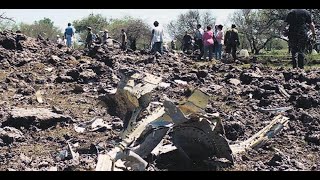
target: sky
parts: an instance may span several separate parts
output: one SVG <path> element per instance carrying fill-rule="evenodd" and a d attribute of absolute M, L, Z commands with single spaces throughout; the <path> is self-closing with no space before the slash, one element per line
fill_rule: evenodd
<path fill-rule="evenodd" d="M 27 23 L 32 23 L 35 21 L 43 19 L 44 17 L 49 18 L 55 23 L 55 25 L 62 29 L 66 28 L 68 22 L 71 22 L 85 17 L 92 13 L 95 14 L 101 14 L 108 19 L 113 18 L 120 18 L 126 16 L 130 16 L 143 19 L 152 27 L 153 22 L 157 20 L 160 24 L 165 27 L 170 21 L 176 19 L 179 14 L 187 12 L 190 9 L 0 9 L 0 13 L 5 13 L 5 16 L 13 18 L 18 23 L 22 22 Z M 230 26 L 228 19 L 230 15 L 236 10 L 234 9 L 199 9 L 200 13 L 209 10 L 216 18 L 216 24 L 222 24 L 228 27 Z"/>

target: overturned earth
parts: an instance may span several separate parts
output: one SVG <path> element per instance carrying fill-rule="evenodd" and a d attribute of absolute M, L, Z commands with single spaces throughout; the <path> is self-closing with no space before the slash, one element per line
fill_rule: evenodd
<path fill-rule="evenodd" d="M 176 150 L 161 154 L 156 157 L 151 155 L 144 159 L 148 162 L 148 171 L 189 170 L 220 170 L 224 171 L 247 170 L 289 170 L 320 170 L 320 156 L 319 152 L 320 144 L 320 70 L 312 69 L 304 71 L 281 68 L 271 68 L 258 63 L 253 63 L 249 66 L 245 66 L 241 61 L 226 64 L 219 61 L 206 62 L 202 61 L 196 61 L 195 55 L 188 55 L 178 52 L 169 52 L 162 55 L 153 55 L 144 50 L 122 52 L 117 44 L 96 46 L 90 50 L 71 50 L 64 47 L 60 48 L 53 42 L 19 35 L 20 41 L 15 41 L 18 34 L 8 31 L 0 32 L 0 140 L 0 170 L 39 171 L 90 171 L 95 170 L 98 154 L 110 151 L 121 141 L 119 133 L 124 127 L 124 123 L 102 98 L 116 88 L 121 78 L 119 69 L 132 69 L 150 73 L 157 76 L 161 76 L 165 86 L 160 86 L 152 93 L 152 102 L 163 102 L 165 97 L 178 101 L 182 98 L 190 95 L 190 89 L 198 89 L 210 95 L 210 101 L 204 112 L 210 114 L 218 112 L 222 120 L 226 137 L 230 145 L 247 139 L 267 125 L 279 113 L 271 109 L 286 107 L 293 107 L 282 114 L 290 118 L 287 126 L 269 142 L 260 148 L 249 150 L 235 157 L 235 162 L 233 166 L 224 166 L 222 162 L 190 163 Z M 96 127 L 86 128 L 92 121 L 98 120 L 105 123 L 102 129 Z M 74 152 L 79 153 L 79 158 L 75 160 L 70 156 L 70 143 Z M 167 143 L 170 144 L 171 138 L 166 138 Z"/>

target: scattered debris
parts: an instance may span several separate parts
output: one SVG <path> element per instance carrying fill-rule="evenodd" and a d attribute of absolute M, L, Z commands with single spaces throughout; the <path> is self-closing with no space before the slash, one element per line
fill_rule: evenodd
<path fill-rule="evenodd" d="M 77 160 L 79 160 L 79 153 L 74 152 L 70 143 L 68 143 L 68 149 L 71 154 L 72 159 Z"/>
<path fill-rule="evenodd" d="M 7 121 L 3 123 L 9 126 L 17 127 L 24 126 L 28 127 L 32 124 L 37 126 L 41 128 L 47 128 L 55 125 L 59 122 L 67 122 L 72 120 L 71 116 L 67 116 L 59 114 L 53 112 L 49 109 L 43 108 L 13 108 L 10 112 L 10 116 Z"/>
<path fill-rule="evenodd" d="M 278 85 L 279 92 L 285 97 L 288 98 L 290 98 L 290 96 L 286 91 L 282 85 Z"/>
<path fill-rule="evenodd" d="M 35 94 L 36 98 L 39 103 L 43 103 L 42 95 L 41 94 L 42 92 L 38 90 Z"/>
<path fill-rule="evenodd" d="M 110 129 L 108 130 L 112 129 L 112 125 L 106 123 L 103 119 L 99 118 L 98 118 L 94 120 L 91 125 L 91 130 L 89 131 L 97 131 L 103 129 Z"/>
<path fill-rule="evenodd" d="M 93 118 L 93 119 L 87 122 L 81 123 L 78 125 L 75 124 L 74 126 L 74 130 L 79 133 L 82 133 L 86 131 L 86 128 L 89 131 L 103 131 L 112 129 L 112 124 L 110 124 L 105 121 L 101 118 Z"/>
<path fill-rule="evenodd" d="M 172 84 L 168 83 L 161 82 L 159 85 L 159 87 L 163 88 L 167 88 L 171 86 L 170 85 Z"/>
<path fill-rule="evenodd" d="M 58 171 L 58 167 L 54 166 L 53 166 L 49 168 L 48 171 Z"/>
<path fill-rule="evenodd" d="M 268 140 L 274 136 L 289 122 L 289 118 L 285 117 L 281 115 L 278 115 L 265 127 L 257 133 L 248 139 L 240 143 L 236 144 L 230 146 L 234 155 L 235 154 L 241 153 L 245 151 L 250 148 L 258 148 L 265 144 Z"/>
<path fill-rule="evenodd" d="M 2 31 L 0 35 L 0 98 L 0 132 L 0 170 L 52 171 L 77 171 L 108 170 L 121 171 L 144 170 L 152 171 L 173 170 L 226 170 L 261 170 L 319 170 L 319 137 L 320 73 L 318 69 L 299 70 L 282 68 L 270 69 L 257 61 L 249 67 L 240 64 L 252 62 L 257 59 L 239 57 L 238 61 L 233 61 L 231 56 L 213 63 L 194 61 L 194 54 L 189 55 L 178 51 L 154 55 L 147 50 L 122 52 L 118 43 L 110 39 L 107 45 L 94 45 L 92 49 L 77 50 L 64 47 L 58 48 L 55 42 L 42 38 L 36 39 L 25 36 L 16 45 L 15 40 L 17 34 L 10 31 Z M 109 156 L 105 161 L 100 159 L 104 156 Z M 269 120 L 277 118 L 276 122 Z"/>
<path fill-rule="evenodd" d="M 187 85 L 189 84 L 185 81 L 179 80 L 175 80 L 173 81 L 179 85 Z"/>
<path fill-rule="evenodd" d="M 85 129 L 87 128 L 83 127 L 79 127 L 78 125 L 74 125 L 74 130 L 79 133 L 81 133 L 85 132 Z"/>
<path fill-rule="evenodd" d="M 276 113 L 285 112 L 293 109 L 293 107 L 287 107 L 273 108 L 268 109 L 264 108 L 258 107 L 258 110 L 262 112 L 272 112 Z"/>
<path fill-rule="evenodd" d="M 15 128 L 11 127 L 2 127 L 4 128 L 0 128 L 0 138 L 4 143 L 9 144 L 13 142 L 15 141 L 13 140 L 23 141 L 25 137 L 22 132 Z"/>

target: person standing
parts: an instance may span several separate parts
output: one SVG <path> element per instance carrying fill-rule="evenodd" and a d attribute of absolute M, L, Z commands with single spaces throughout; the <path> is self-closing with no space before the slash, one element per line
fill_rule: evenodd
<path fill-rule="evenodd" d="M 92 29 L 91 27 L 87 27 L 88 33 L 86 39 L 86 40 L 85 48 L 90 48 L 93 42 L 93 38 L 94 40 L 93 36 Z"/>
<path fill-rule="evenodd" d="M 206 60 L 207 55 L 208 57 L 208 51 L 209 53 L 209 61 L 213 60 L 212 59 L 213 54 L 214 38 L 214 34 L 212 30 L 211 26 L 207 26 L 207 30 L 208 31 L 204 32 L 203 36 L 204 52 L 204 60 Z"/>
<path fill-rule="evenodd" d="M 127 37 L 126 33 L 124 29 L 122 29 L 121 32 L 121 47 L 124 52 L 127 48 Z"/>
<path fill-rule="evenodd" d="M 214 46 L 213 53 L 215 54 L 217 47 L 218 43 L 216 38 L 218 31 L 218 25 L 215 25 L 214 28 L 214 44 L 213 48 Z"/>
<path fill-rule="evenodd" d="M 171 48 L 172 50 L 176 50 L 176 44 L 174 38 L 171 42 Z"/>
<path fill-rule="evenodd" d="M 202 37 L 204 33 L 204 30 L 202 29 L 200 24 L 197 25 L 197 30 L 196 30 L 194 38 L 195 38 L 195 43 L 197 47 L 200 51 L 200 55 L 198 56 L 198 60 L 202 60 L 201 59 L 204 53 L 203 46 L 203 41 Z"/>
<path fill-rule="evenodd" d="M 56 42 L 58 45 L 57 46 L 59 49 L 63 47 L 64 42 L 60 37 L 60 35 L 57 35 L 57 39 Z"/>
<path fill-rule="evenodd" d="M 238 31 L 235 24 L 232 24 L 231 29 L 226 32 L 224 43 L 226 46 L 226 53 L 230 53 L 231 51 L 233 59 L 236 60 L 237 56 L 236 57 L 237 46 L 241 45 L 240 44 L 239 38 Z"/>
<path fill-rule="evenodd" d="M 287 22 L 289 26 L 289 30 L 288 35 L 290 47 L 292 55 L 292 62 L 293 68 L 297 68 L 298 67 L 301 69 L 305 68 L 304 67 L 304 60 L 305 56 L 304 54 L 306 49 L 308 38 L 307 31 L 308 33 L 308 27 L 311 29 L 314 40 L 315 38 L 315 27 L 313 21 L 312 23 L 311 13 L 304 9 L 293 9 L 288 13 L 286 17 L 285 22 Z"/>
<path fill-rule="evenodd" d="M 136 43 L 136 39 L 132 39 L 130 43 L 130 48 L 134 51 L 138 50 L 137 49 Z"/>
<path fill-rule="evenodd" d="M 106 44 L 107 42 L 108 37 L 109 38 L 108 30 L 105 29 L 102 36 L 102 44 Z"/>
<path fill-rule="evenodd" d="M 56 42 L 58 44 L 63 44 L 63 41 L 60 37 L 60 35 L 55 36 L 57 37 Z"/>
<path fill-rule="evenodd" d="M 215 57 L 217 60 L 221 60 L 222 52 L 222 48 L 224 39 L 224 35 L 223 30 L 222 32 L 223 27 L 222 25 L 218 25 L 217 28 L 217 33 L 215 37 L 215 39 L 216 41 L 214 42 L 218 44 L 215 46 Z"/>
<path fill-rule="evenodd" d="M 16 33 L 15 41 L 16 43 L 16 48 L 17 50 L 21 50 L 22 52 L 23 48 L 23 47 L 20 41 L 20 40 L 24 40 L 25 38 L 20 30 L 17 30 Z"/>
<path fill-rule="evenodd" d="M 163 34 L 164 36 L 163 29 L 159 26 L 159 22 L 157 21 L 156 21 L 152 24 L 154 24 L 154 29 L 153 27 L 151 41 L 152 50 L 151 50 L 153 53 L 158 52 L 161 54 L 163 54 L 163 49 L 162 45 L 163 41 Z"/>
<path fill-rule="evenodd" d="M 183 52 L 190 50 L 192 45 L 192 38 L 190 34 L 189 35 L 188 31 L 186 31 L 184 36 L 183 39 Z"/>
<path fill-rule="evenodd" d="M 65 30 L 64 37 L 66 40 L 67 47 L 71 48 L 69 47 L 71 47 L 73 42 L 72 41 L 75 31 L 75 30 L 71 25 L 71 23 L 68 23 L 68 26 Z"/>

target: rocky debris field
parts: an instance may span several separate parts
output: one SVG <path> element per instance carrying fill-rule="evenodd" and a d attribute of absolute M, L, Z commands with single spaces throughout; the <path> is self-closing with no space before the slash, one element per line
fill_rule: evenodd
<path fill-rule="evenodd" d="M 146 51 L 121 51 L 117 45 L 96 46 L 90 50 L 70 50 L 65 47 L 59 49 L 55 43 L 48 41 L 19 35 L 19 42 L 16 41 L 18 34 L 6 31 L 0 33 L 0 163 L 0 170 L 5 171 L 94 171 L 96 166 L 98 154 L 107 152 L 111 149 L 120 141 L 119 133 L 123 128 L 123 122 L 115 113 L 107 109 L 107 104 L 101 100 L 108 93 L 116 88 L 120 80 L 119 69 L 133 69 L 163 77 L 163 81 L 153 94 L 152 102 L 163 102 L 165 96 L 177 101 L 186 96 L 190 95 L 191 89 L 197 88 L 210 95 L 210 101 L 205 113 L 219 113 L 223 123 L 226 137 L 230 145 L 249 138 L 265 126 L 284 108 L 290 109 L 281 113 L 290 118 L 288 125 L 270 141 L 262 147 L 256 150 L 249 150 L 235 157 L 235 165 L 227 167 L 207 164 L 202 166 L 184 166 L 182 158 L 177 151 L 173 151 L 161 154 L 157 157 L 150 156 L 146 159 L 149 164 L 147 170 L 159 171 L 174 170 L 222 170 L 226 171 L 243 170 L 253 171 L 274 170 L 320 170 L 320 110 L 320 70 L 287 70 L 283 68 L 273 69 L 264 66 L 258 63 L 252 63 L 250 67 L 242 66 L 242 61 L 231 63 L 196 61 L 192 55 L 187 55 L 177 52 L 170 52 L 163 55 L 158 54 L 152 55 Z"/>

